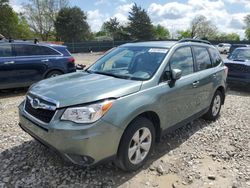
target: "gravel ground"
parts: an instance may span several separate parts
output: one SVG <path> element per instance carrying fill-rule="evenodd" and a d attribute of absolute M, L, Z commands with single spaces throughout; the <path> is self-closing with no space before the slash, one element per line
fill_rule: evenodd
<path fill-rule="evenodd" d="M 164 137 L 161 142 L 157 144 L 154 151 L 147 164 L 141 169 L 133 173 L 125 173 L 118 169 L 111 163 L 109 163 L 88 169 L 73 165 L 62 160 L 60 156 L 34 140 L 26 133 L 19 128 L 18 123 L 17 105 L 22 101 L 27 90 L 23 89 L 16 90 L 0 91 L 0 123 L 1 127 L 0 134 L 0 187 L 119 187 L 130 187 L 134 188 L 138 187 L 162 187 L 166 188 L 193 187 L 208 187 L 223 188 L 250 187 L 250 98 L 250 91 L 240 88 L 235 88 L 228 91 L 225 104 L 222 109 L 220 118 L 215 122 L 204 121 L 203 119 L 198 119 L 190 124 L 178 129 Z"/>

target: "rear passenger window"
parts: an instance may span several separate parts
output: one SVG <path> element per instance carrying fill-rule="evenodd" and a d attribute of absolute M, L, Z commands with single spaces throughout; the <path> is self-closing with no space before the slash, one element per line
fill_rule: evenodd
<path fill-rule="evenodd" d="M 18 56 L 26 56 L 43 55 L 59 55 L 59 53 L 52 49 L 44 46 L 33 45 L 19 44 L 15 44 L 15 55 Z"/>
<path fill-rule="evenodd" d="M 196 59 L 197 70 L 200 71 L 211 68 L 212 66 L 212 65 L 209 54 L 206 48 L 204 47 L 199 47 L 195 46 L 193 47 L 194 51 L 194 55 Z"/>
<path fill-rule="evenodd" d="M 42 46 L 37 46 L 39 47 L 39 51 L 40 55 L 58 55 L 60 54 L 56 51 L 48 47 Z"/>
<path fill-rule="evenodd" d="M 1 45 L 0 46 L 0 57 L 11 57 L 12 55 L 12 53 L 11 44 L 3 44 Z"/>
<path fill-rule="evenodd" d="M 193 73 L 194 71 L 192 52 L 190 47 L 184 47 L 177 49 L 174 53 L 170 60 L 170 63 L 171 69 L 178 69 L 182 70 L 182 76 L 184 76 Z"/>
<path fill-rule="evenodd" d="M 209 49 L 209 50 L 211 57 L 213 65 L 213 67 L 215 67 L 219 65 L 222 61 L 221 57 L 220 57 L 219 53 L 216 49 L 210 48 Z"/>

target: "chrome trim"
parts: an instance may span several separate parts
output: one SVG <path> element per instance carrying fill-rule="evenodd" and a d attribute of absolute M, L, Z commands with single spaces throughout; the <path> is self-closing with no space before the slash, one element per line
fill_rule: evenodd
<path fill-rule="evenodd" d="M 39 94 L 34 93 L 36 92 L 28 91 L 27 96 L 30 94 L 31 94 L 46 101 L 47 101 L 56 105 L 56 108 L 59 108 L 60 105 L 59 102 L 53 99 L 43 96 Z"/>
<path fill-rule="evenodd" d="M 33 119 L 37 122 L 45 126 L 48 126 L 49 125 L 51 121 L 53 121 L 58 111 L 57 109 L 59 106 L 59 102 L 55 100 L 42 96 L 33 92 L 28 92 L 24 102 L 23 111 L 24 111 L 26 116 L 30 119 L 32 120 Z M 48 102 L 52 103 L 56 105 L 54 112 L 55 110 L 55 112 L 49 123 L 44 122 L 35 117 L 28 113 L 25 109 L 27 99 L 29 100 L 31 97 L 28 95 L 31 94 L 35 97 L 41 98 L 42 99 Z"/>
<path fill-rule="evenodd" d="M 38 119 L 30 114 L 25 110 L 26 102 L 27 99 L 25 99 L 25 100 L 23 108 L 24 113 L 25 111 L 25 116 L 27 116 L 29 120 L 30 118 L 32 120 L 33 119 L 37 122 L 43 125 L 48 126 L 49 124 L 52 120 L 56 114 L 57 110 L 49 123 L 46 123 Z"/>
<path fill-rule="evenodd" d="M 39 98 L 36 97 L 32 98 L 28 95 L 27 94 L 27 99 L 28 99 L 31 105 L 34 109 L 42 109 L 47 110 L 54 111 L 56 110 L 56 106 L 54 105 L 55 106 L 45 104 L 41 102 L 40 102 Z M 36 106 L 34 102 L 38 103 L 36 104 Z"/>

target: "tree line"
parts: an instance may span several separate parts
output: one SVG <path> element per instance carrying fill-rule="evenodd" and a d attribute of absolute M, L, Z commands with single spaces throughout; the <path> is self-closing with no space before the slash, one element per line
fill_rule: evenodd
<path fill-rule="evenodd" d="M 146 10 L 136 4 L 133 5 L 128 16 L 128 22 L 124 24 L 120 23 L 117 18 L 110 18 L 108 21 L 104 22 L 99 32 L 92 32 L 87 21 L 87 13 L 83 11 L 78 7 L 69 7 L 69 0 L 30 0 L 22 6 L 26 13 L 18 13 L 13 10 L 9 3 L 9 0 L 0 0 L 0 34 L 4 35 L 7 38 L 14 38 L 25 39 L 38 38 L 44 41 L 53 40 L 51 41 L 77 42 L 91 40 L 136 40 L 140 41 L 151 40 L 162 40 L 174 38 L 176 39 L 197 37 L 202 39 L 226 41 L 226 40 L 239 41 L 241 37 L 236 33 L 226 33 L 220 32 L 216 26 L 203 15 L 198 15 L 192 20 L 188 29 L 184 30 L 180 30 L 175 33 L 175 36 L 171 35 L 169 30 L 160 24 L 154 26 Z M 246 39 L 250 40 L 250 14 L 244 18 L 245 26 L 245 33 Z"/>

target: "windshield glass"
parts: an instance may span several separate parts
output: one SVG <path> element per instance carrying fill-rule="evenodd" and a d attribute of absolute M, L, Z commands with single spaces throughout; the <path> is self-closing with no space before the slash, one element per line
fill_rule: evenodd
<path fill-rule="evenodd" d="M 125 79 L 140 80 L 146 80 L 151 78 L 155 73 L 159 67 L 167 53 L 169 49 L 163 48 L 140 47 L 136 47 L 119 47 L 106 54 L 86 71 L 90 73 L 102 74 L 111 76 Z"/>
<path fill-rule="evenodd" d="M 236 49 L 230 54 L 231 55 L 227 58 L 231 60 L 246 61 L 249 61 L 250 59 L 250 49 Z"/>

